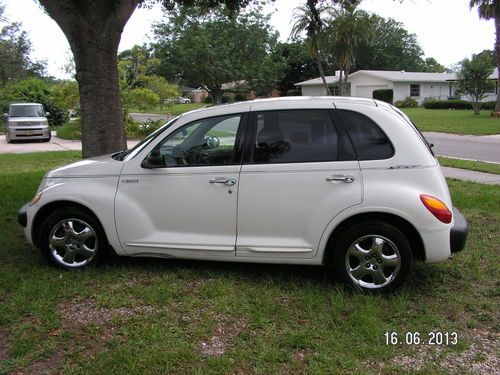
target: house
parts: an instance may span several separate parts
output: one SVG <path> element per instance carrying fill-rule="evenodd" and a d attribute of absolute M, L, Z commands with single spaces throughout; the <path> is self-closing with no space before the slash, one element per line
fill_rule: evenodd
<path fill-rule="evenodd" d="M 208 91 L 201 87 L 195 88 L 189 87 L 184 85 L 181 89 L 181 94 L 182 96 L 190 99 L 194 103 L 202 103 L 209 94 Z"/>
<path fill-rule="evenodd" d="M 383 89 L 393 89 L 393 101 L 404 100 L 407 96 L 415 99 L 419 104 L 423 103 L 424 99 L 440 99 L 445 100 L 451 98 L 455 98 L 455 88 L 456 74 L 452 73 L 439 73 L 392 71 L 364 70 L 360 70 L 353 73 L 348 76 L 348 90 L 349 96 L 372 98 L 374 90 Z M 301 89 L 303 96 L 320 96 L 326 94 L 321 77 L 298 83 L 294 84 Z M 339 95 L 339 82 L 340 74 L 336 72 L 336 75 L 325 77 L 328 84 L 333 95 Z M 492 92 L 487 95 L 484 101 L 496 100 L 496 93 Z M 496 80 L 498 76 L 498 72 L 496 71 L 489 77 Z"/>

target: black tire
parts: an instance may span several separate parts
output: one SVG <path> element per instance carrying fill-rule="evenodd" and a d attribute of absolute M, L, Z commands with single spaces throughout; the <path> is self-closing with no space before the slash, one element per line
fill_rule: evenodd
<path fill-rule="evenodd" d="M 49 142 L 51 140 L 51 136 L 50 136 L 47 138 L 42 140 L 42 142 Z"/>
<path fill-rule="evenodd" d="M 92 215 L 82 210 L 75 207 L 61 207 L 50 214 L 42 225 L 40 243 L 42 253 L 51 265 L 65 269 L 77 269 L 100 263 L 106 257 L 109 246 L 104 231 L 96 218 Z"/>
<path fill-rule="evenodd" d="M 351 287 L 370 293 L 387 293 L 397 289 L 404 284 L 410 273 L 413 263 L 413 258 L 410 244 L 404 235 L 396 226 L 383 222 L 366 222 L 357 224 L 344 232 L 340 237 L 334 250 L 333 264 L 336 274 L 342 282 Z"/>

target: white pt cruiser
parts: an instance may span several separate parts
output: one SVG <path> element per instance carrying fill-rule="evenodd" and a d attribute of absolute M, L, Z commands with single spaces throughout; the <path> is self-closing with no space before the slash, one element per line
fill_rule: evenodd
<path fill-rule="evenodd" d="M 50 171 L 44 178 L 33 200 L 19 211 L 19 222 L 25 229 L 26 238 L 41 250 L 50 263 L 63 268 L 80 268 L 101 261 L 108 250 L 123 256 L 143 256 L 225 261 L 325 265 L 332 267 L 343 282 L 363 290 L 384 292 L 397 288 L 407 279 L 414 260 L 432 263 L 445 261 L 455 252 L 465 248 L 468 231 L 467 221 L 452 205 L 447 185 L 439 165 L 428 144 L 406 115 L 389 104 L 369 99 L 332 97 L 296 97 L 250 101 L 189 112 L 174 119 L 130 150 L 78 162 Z"/>

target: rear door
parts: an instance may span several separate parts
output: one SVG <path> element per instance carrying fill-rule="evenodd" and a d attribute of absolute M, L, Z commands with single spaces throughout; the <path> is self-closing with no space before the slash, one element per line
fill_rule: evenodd
<path fill-rule="evenodd" d="M 246 164 L 241 168 L 238 204 L 237 248 L 236 255 L 242 257 L 269 258 L 312 258 L 317 254 L 320 239 L 329 222 L 342 211 L 362 202 L 362 182 L 359 164 L 343 128 L 336 124 L 337 120 L 332 108 L 267 110 L 264 104 L 261 108 L 252 106 L 252 113 L 249 121 Z"/>

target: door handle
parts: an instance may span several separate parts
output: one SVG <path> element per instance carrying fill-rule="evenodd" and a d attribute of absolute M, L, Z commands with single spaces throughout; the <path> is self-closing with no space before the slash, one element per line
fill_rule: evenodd
<path fill-rule="evenodd" d="M 227 178 L 221 177 L 223 178 L 219 178 L 211 179 L 210 178 L 209 183 L 214 184 L 224 184 L 228 186 L 232 186 L 236 184 L 236 179 L 234 178 Z"/>
<path fill-rule="evenodd" d="M 353 176 L 349 175 L 345 176 L 335 176 L 327 177 L 325 180 L 328 182 L 341 181 L 346 183 L 350 183 L 354 182 L 355 178 Z"/>

